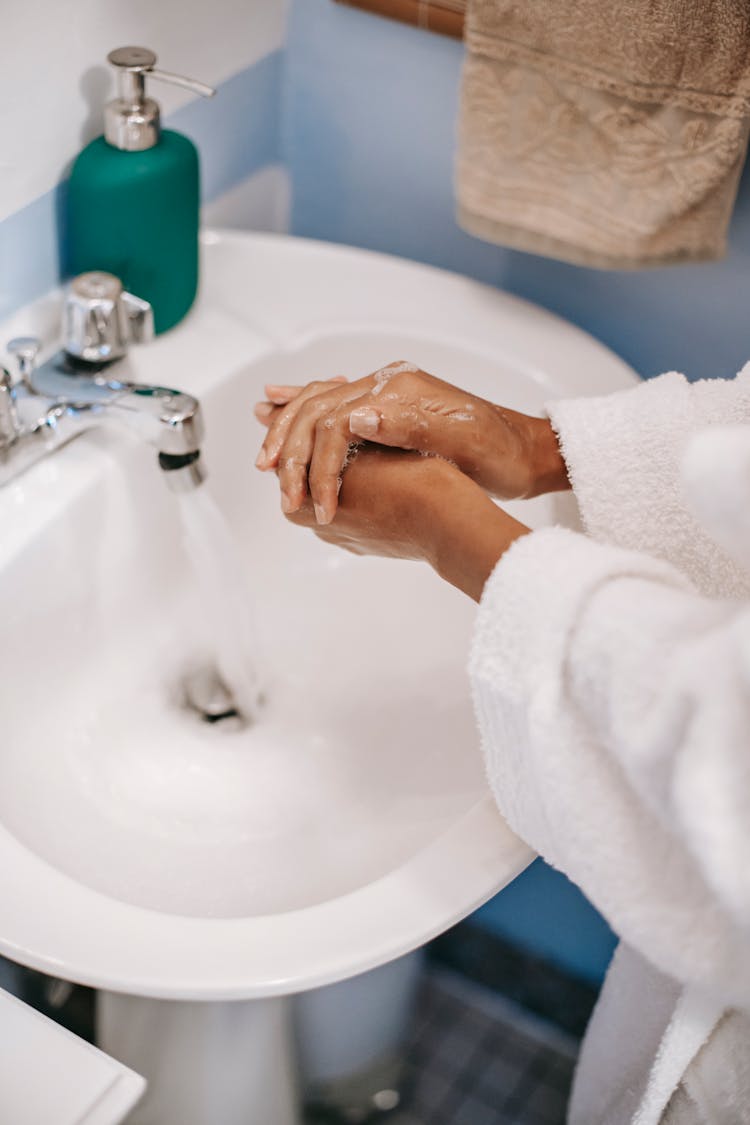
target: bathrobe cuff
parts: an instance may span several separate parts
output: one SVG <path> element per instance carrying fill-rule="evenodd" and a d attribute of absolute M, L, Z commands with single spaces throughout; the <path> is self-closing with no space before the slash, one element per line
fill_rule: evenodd
<path fill-rule="evenodd" d="M 469 669 L 488 777 L 501 811 L 517 833 L 538 850 L 561 859 L 567 834 L 567 826 L 561 823 L 555 795 L 546 784 L 546 777 L 531 764 L 536 747 L 547 746 L 552 754 L 562 753 L 562 742 L 555 749 L 554 726 L 567 715 L 566 668 L 576 625 L 594 592 L 613 577 L 628 575 L 653 579 L 686 590 L 692 590 L 689 580 L 663 561 L 592 542 L 579 533 L 552 526 L 518 538 L 501 558 L 484 587 L 475 627 Z"/>
<path fill-rule="evenodd" d="M 730 597 L 748 595 L 748 577 L 702 527 L 686 507 L 680 469 L 685 451 L 693 435 L 706 427 L 750 422 L 750 363 L 732 380 L 708 379 L 691 384 L 678 372 L 671 372 L 627 390 L 599 397 L 560 400 L 547 404 L 546 409 L 559 440 L 586 532 L 596 540 L 659 557 L 682 569 L 703 592 Z"/>

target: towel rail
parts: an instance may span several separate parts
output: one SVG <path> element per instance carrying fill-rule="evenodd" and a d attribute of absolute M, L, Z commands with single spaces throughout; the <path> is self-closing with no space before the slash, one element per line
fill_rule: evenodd
<path fill-rule="evenodd" d="M 455 38 L 463 38 L 464 20 L 467 0 L 335 0 L 340 3 Z"/>

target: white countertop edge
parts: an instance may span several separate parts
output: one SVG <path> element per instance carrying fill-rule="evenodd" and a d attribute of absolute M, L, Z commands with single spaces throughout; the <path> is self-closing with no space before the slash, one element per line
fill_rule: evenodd
<path fill-rule="evenodd" d="M 140 1099 L 146 1087 L 145 1079 L 94 1046 L 5 991 L 0 990 L 0 1025 L 6 1047 L 0 1067 L 4 1074 L 0 1093 L 0 1114 L 4 1122 L 29 1121 L 30 1109 L 34 1109 L 34 1125 L 117 1125 Z M 51 1100 L 55 1101 L 54 1116 L 45 1112 L 44 1118 L 39 1117 L 43 1102 L 48 1105 Z M 41 1085 L 41 1102 L 36 1100 Z"/>

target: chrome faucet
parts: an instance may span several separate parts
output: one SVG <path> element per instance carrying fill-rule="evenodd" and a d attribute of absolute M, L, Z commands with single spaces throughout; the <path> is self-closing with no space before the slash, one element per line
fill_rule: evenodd
<path fill-rule="evenodd" d="M 204 477 L 199 455 L 203 426 L 199 401 L 188 394 L 167 388 L 135 383 L 117 378 L 117 361 L 126 356 L 129 344 L 149 341 L 153 336 L 153 318 L 150 304 L 123 291 L 120 281 L 110 274 L 96 272 L 80 275 L 68 285 L 63 306 L 63 349 L 39 367 L 35 364 L 41 341 L 28 336 L 10 340 L 6 350 L 16 358 L 17 379 L 0 366 L 0 485 L 14 478 L 44 456 L 92 427 L 113 425 L 130 429 L 159 450 L 159 462 L 171 487 L 179 491 L 197 487 Z"/>

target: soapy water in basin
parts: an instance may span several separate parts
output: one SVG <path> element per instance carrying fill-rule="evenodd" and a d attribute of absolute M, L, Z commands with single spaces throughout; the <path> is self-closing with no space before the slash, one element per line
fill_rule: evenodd
<path fill-rule="evenodd" d="M 237 543 L 206 486 L 179 499 L 186 551 L 174 553 L 173 583 L 144 569 L 142 611 L 122 618 L 114 635 L 98 638 L 73 674 L 53 683 L 64 701 L 65 721 L 50 689 L 43 706 L 24 711 L 9 728 L 0 762 L 0 818 L 5 828 L 54 867 L 102 894 L 150 910 L 202 918 L 262 916 L 304 909 L 347 895 L 393 872 L 467 814 L 486 791 L 463 667 L 473 617 L 463 600 L 446 598 L 441 580 L 416 564 L 396 570 L 381 560 L 356 560 L 301 537 L 280 558 L 253 560 L 253 588 Z M 217 728 L 189 717 L 175 688 L 196 660 L 215 661 L 238 709 L 258 721 Z M 259 715 L 260 665 L 270 686 Z M 262 665 L 258 653 L 253 607 L 263 642 Z"/>
<path fill-rule="evenodd" d="M 64 686 L 65 722 L 54 704 L 23 713 L 16 730 L 9 730 L 0 765 L 0 803 L 3 825 L 54 867 L 104 895 L 150 910 L 202 918 L 231 918 L 268 915 L 303 909 L 344 896 L 394 871 L 448 829 L 486 793 L 474 722 L 461 668 L 471 622 L 462 602 L 436 602 L 429 575 L 405 570 L 399 587 L 390 590 L 390 611 L 399 619 L 418 619 L 421 628 L 393 643 L 393 622 L 380 603 L 367 596 L 382 569 L 379 562 L 344 558 L 340 564 L 307 569 L 301 597 L 286 572 L 275 573 L 257 607 L 263 630 L 270 666 L 277 670 L 259 721 L 222 737 L 214 726 L 194 721 L 170 699 L 181 654 L 195 654 L 194 583 L 180 583 L 160 614 L 148 614 L 123 624 L 117 643 L 104 661 L 97 650 Z M 352 661 L 351 636 L 360 638 Z M 456 646 L 443 643 L 447 629 Z M 288 618 L 278 611 L 291 602 Z"/>
<path fill-rule="evenodd" d="M 196 602 L 202 607 L 206 635 L 213 644 L 218 675 L 242 718 L 251 722 L 257 719 L 262 696 L 262 685 L 258 669 L 259 649 L 252 611 L 252 602 L 236 543 L 219 508 L 205 485 L 197 489 L 178 495 L 185 547 L 200 594 Z"/>

